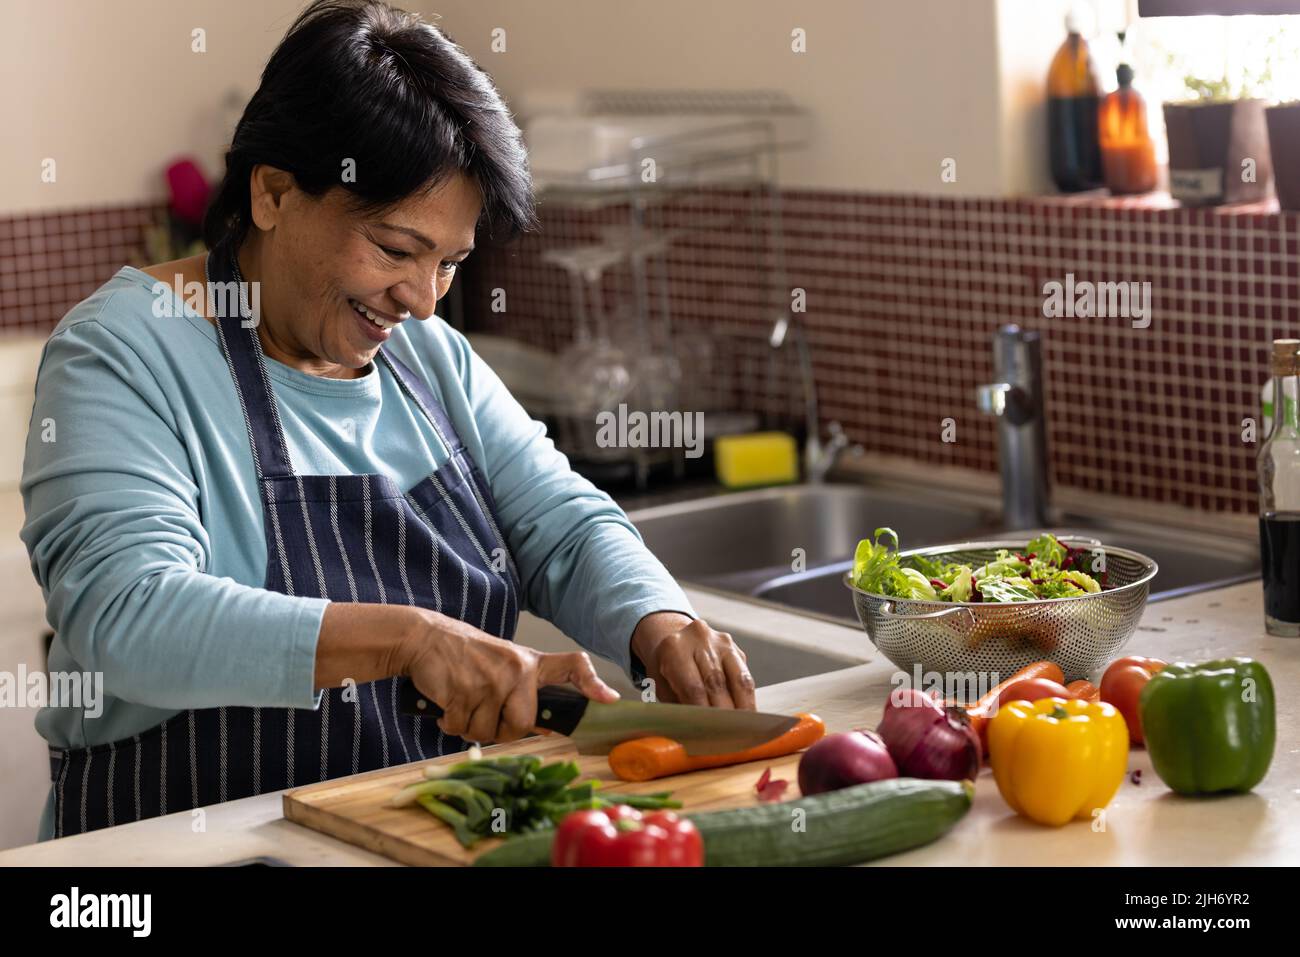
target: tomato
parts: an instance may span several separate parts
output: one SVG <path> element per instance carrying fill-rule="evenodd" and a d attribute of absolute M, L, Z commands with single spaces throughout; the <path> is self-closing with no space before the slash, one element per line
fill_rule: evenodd
<path fill-rule="evenodd" d="M 1109 665 L 1100 683 L 1100 699 L 1116 707 L 1122 714 L 1128 727 L 1131 744 L 1143 744 L 1143 738 L 1138 705 L 1139 695 L 1151 676 L 1165 667 L 1167 663 L 1159 659 L 1140 656 L 1129 656 L 1115 660 Z"/>
<path fill-rule="evenodd" d="M 1076 680 L 1066 685 L 1067 689 L 1076 697 L 1092 702 L 1100 701 L 1100 690 L 1095 686 L 1086 680 Z"/>
<path fill-rule="evenodd" d="M 1042 677 L 1033 677 L 1014 681 L 1005 686 L 998 695 L 995 708 L 986 713 L 986 718 L 991 719 L 999 708 L 1010 702 L 1019 700 L 1034 701 L 1048 697 L 1072 698 L 1077 697 L 1063 685 L 1051 679 Z M 988 720 L 979 723 L 978 730 L 982 746 L 987 754 L 987 734 Z"/>
<path fill-rule="evenodd" d="M 1167 662 L 1157 658 L 1133 655 L 1119 658 L 1112 661 L 1108 667 L 1108 671 L 1111 668 L 1133 664 L 1145 666 L 1153 674 L 1166 666 Z"/>
<path fill-rule="evenodd" d="M 999 696 L 999 705 L 1019 700 L 1034 701 L 1048 697 L 1074 698 L 1076 696 L 1060 683 L 1046 678 L 1030 678 L 1017 681 L 1007 686 Z"/>

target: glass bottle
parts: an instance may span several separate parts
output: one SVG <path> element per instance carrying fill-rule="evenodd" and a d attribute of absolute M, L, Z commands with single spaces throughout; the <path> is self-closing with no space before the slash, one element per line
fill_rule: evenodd
<path fill-rule="evenodd" d="M 1053 57 L 1048 75 L 1048 119 L 1051 174 L 1058 188 L 1066 193 L 1093 189 L 1102 185 L 1101 158 L 1098 141 L 1099 84 L 1088 44 L 1080 34 L 1075 17 L 1066 19 L 1067 38 Z"/>
<path fill-rule="evenodd" d="M 1274 340 L 1270 366 L 1274 384 L 1273 405 L 1275 415 L 1271 430 L 1258 455 L 1260 502 L 1260 542 L 1266 629 L 1270 634 L 1289 637 L 1300 637 L 1300 423 L 1295 405 L 1286 402 L 1287 382 L 1293 382 L 1300 371 L 1300 339 Z"/>
<path fill-rule="evenodd" d="M 1155 188 L 1157 180 L 1154 142 L 1149 132 L 1146 105 L 1143 98 L 1132 86 L 1134 71 L 1127 63 L 1121 63 L 1117 70 L 1118 89 L 1104 97 L 1099 112 L 1099 137 L 1105 185 L 1111 193 L 1119 195 L 1150 192 Z"/>

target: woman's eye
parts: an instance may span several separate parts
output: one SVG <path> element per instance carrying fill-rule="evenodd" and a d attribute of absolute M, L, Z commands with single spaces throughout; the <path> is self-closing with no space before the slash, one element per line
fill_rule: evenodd
<path fill-rule="evenodd" d="M 454 271 L 459 264 L 459 262 L 447 261 L 440 264 L 440 269 L 444 272 L 450 273 L 450 272 Z"/>
<path fill-rule="evenodd" d="M 387 247 L 380 246 L 381 251 L 391 258 L 397 260 L 406 258 L 409 255 L 405 252 Z"/>

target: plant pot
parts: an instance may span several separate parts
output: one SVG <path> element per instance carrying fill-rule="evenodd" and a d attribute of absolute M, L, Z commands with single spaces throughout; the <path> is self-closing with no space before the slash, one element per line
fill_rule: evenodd
<path fill-rule="evenodd" d="M 1260 99 L 1244 99 L 1233 101 L 1167 103 L 1163 106 L 1169 149 L 1170 194 L 1185 205 L 1204 206 L 1262 201 L 1271 195 L 1273 174 L 1264 102 Z M 1244 160 L 1254 160 L 1253 177 L 1247 177 Z"/>
<path fill-rule="evenodd" d="M 1276 183 L 1276 190 L 1280 206 L 1288 210 L 1300 210 L 1300 101 L 1268 107 L 1266 113 L 1268 133 Z"/>

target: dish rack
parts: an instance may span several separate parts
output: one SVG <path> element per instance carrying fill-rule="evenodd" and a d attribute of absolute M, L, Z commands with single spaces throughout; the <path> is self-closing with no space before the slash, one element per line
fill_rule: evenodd
<path fill-rule="evenodd" d="M 598 442 L 597 415 L 626 407 L 629 411 L 702 412 L 706 437 L 759 427 L 757 414 L 736 413 L 738 376 L 756 371 L 742 368 L 740 330 L 727 334 L 674 321 L 668 285 L 668 261 L 674 246 L 744 230 L 762 244 L 771 264 L 763 297 L 764 329 L 789 310 L 778 184 L 777 153 L 806 144 L 811 116 L 779 91 L 667 91 L 588 90 L 542 109 L 525 99 L 520 113 L 540 208 L 568 207 L 601 214 L 593 236 L 545 250 L 542 259 L 567 273 L 574 320 L 573 345 L 558 357 L 556 443 L 576 462 L 630 465 L 639 487 L 645 487 L 652 467 L 669 463 L 676 477 L 684 470 L 683 449 L 602 447 Z M 719 205 L 714 190 L 739 189 L 739 202 Z M 768 356 L 767 376 L 772 379 L 774 357 Z M 782 388 L 767 388 L 766 395 L 782 395 Z"/>

